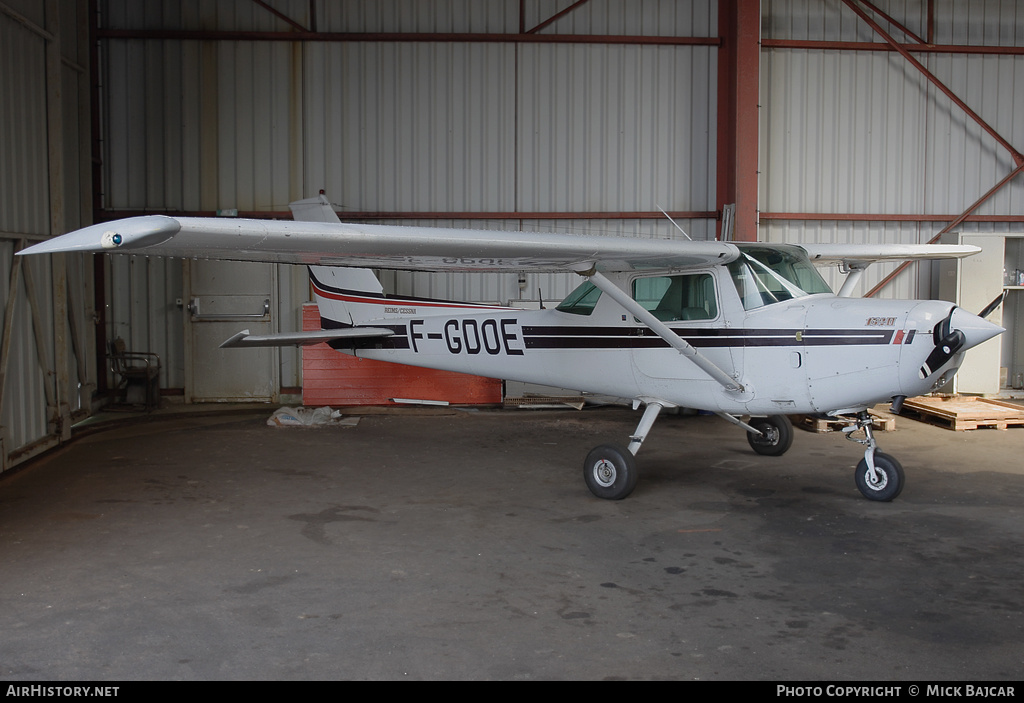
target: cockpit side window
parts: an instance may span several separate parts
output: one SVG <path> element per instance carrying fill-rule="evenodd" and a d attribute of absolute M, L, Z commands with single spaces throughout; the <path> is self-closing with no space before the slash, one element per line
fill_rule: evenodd
<path fill-rule="evenodd" d="M 715 319 L 718 315 L 718 311 L 713 278 L 709 273 L 638 278 L 633 281 L 633 298 L 661 321 L 694 321 Z"/>

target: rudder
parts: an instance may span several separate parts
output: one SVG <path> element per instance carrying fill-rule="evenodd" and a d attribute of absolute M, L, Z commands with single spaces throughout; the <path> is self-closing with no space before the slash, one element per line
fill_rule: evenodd
<path fill-rule="evenodd" d="M 323 326 L 350 326 L 383 317 L 384 292 L 382 286 L 372 270 L 364 268 L 321 266 L 309 266 L 310 277 Z M 340 224 L 340 220 L 322 190 L 318 196 L 290 203 L 290 208 L 296 221 L 335 223 Z"/>

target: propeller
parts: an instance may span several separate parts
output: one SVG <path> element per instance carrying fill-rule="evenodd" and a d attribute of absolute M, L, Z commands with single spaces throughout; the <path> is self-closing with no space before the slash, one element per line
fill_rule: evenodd
<path fill-rule="evenodd" d="M 993 312 L 1003 303 L 1008 292 L 1008 289 L 1004 289 L 1001 293 L 980 312 L 978 316 L 984 319 L 988 317 Z"/>
<path fill-rule="evenodd" d="M 933 340 L 935 347 L 927 358 L 924 364 L 919 370 L 919 378 L 925 379 L 950 360 L 966 343 L 966 335 L 958 329 L 952 329 L 952 317 L 957 308 L 953 306 L 948 317 L 936 325 L 933 331 Z"/>

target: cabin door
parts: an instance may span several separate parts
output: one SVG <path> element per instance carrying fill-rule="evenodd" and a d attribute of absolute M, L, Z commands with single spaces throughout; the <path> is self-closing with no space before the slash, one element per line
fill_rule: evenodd
<path fill-rule="evenodd" d="M 693 273 L 635 278 L 631 284 L 633 298 L 727 373 L 733 373 L 742 351 L 742 345 L 734 345 L 725 328 L 714 277 L 711 273 Z M 644 342 L 634 347 L 634 366 L 639 373 L 650 378 L 678 380 L 709 381 L 709 376 L 676 350 L 670 347 L 646 327 L 637 322 L 638 331 Z"/>

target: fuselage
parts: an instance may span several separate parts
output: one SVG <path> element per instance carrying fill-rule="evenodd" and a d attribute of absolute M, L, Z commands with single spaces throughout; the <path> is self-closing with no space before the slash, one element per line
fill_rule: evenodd
<path fill-rule="evenodd" d="M 956 324 L 969 330 L 968 343 L 925 375 L 920 368 L 938 344 L 933 330 L 952 315 L 953 304 L 942 301 L 881 300 L 838 297 L 828 291 L 810 265 L 789 266 L 768 255 L 776 250 L 763 245 L 758 256 L 771 263 L 774 273 L 751 257 L 751 266 L 732 264 L 677 272 L 611 274 L 607 276 L 696 350 L 738 382 L 739 390 L 728 390 L 608 296 L 584 284 L 555 309 L 527 310 L 363 294 L 313 277 L 324 328 L 354 325 L 392 328 L 391 338 L 335 348 L 365 358 L 549 385 L 626 398 L 656 399 L 681 406 L 735 414 L 789 414 L 861 409 L 898 396 L 917 396 L 945 384 L 959 366 L 966 349 L 998 333 L 999 328 L 961 310 Z"/>

